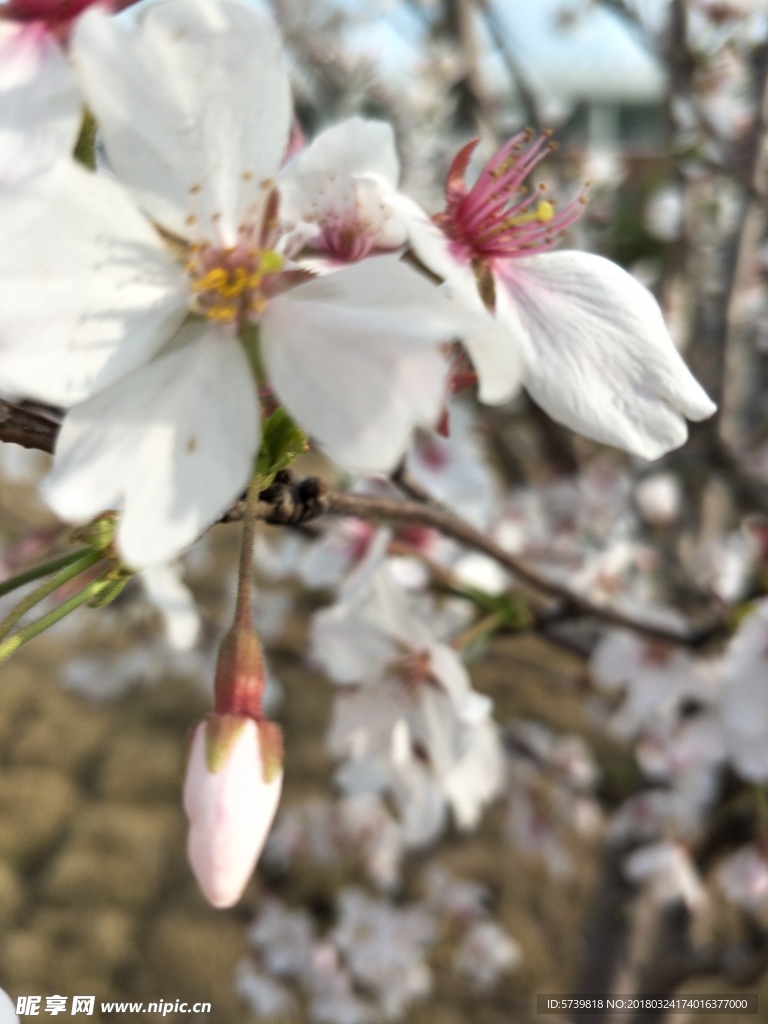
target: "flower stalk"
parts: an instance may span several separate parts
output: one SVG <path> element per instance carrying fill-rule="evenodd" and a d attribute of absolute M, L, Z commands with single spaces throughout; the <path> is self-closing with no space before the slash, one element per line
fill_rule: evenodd
<path fill-rule="evenodd" d="M 66 564 L 47 580 L 37 587 L 13 608 L 11 612 L 0 622 L 0 639 L 6 637 L 16 623 L 28 612 L 43 600 L 65 584 L 92 567 L 104 558 L 102 552 L 87 550 L 84 554 L 82 550 L 72 554 L 77 556 Z M 50 617 L 44 616 L 33 625 L 37 625 Z M 31 635 L 36 635 L 48 626 L 44 626 Z M 59 607 L 63 608 L 68 602 Z"/>
<path fill-rule="evenodd" d="M 188 857 L 203 894 L 214 907 L 229 907 L 238 901 L 257 862 L 277 808 L 283 779 L 283 745 L 279 727 L 263 718 L 262 702 L 265 680 L 265 668 L 261 645 L 251 622 L 252 557 L 256 515 L 262 478 L 254 474 L 248 491 L 242 536 L 234 623 L 221 643 L 216 669 L 214 711 L 194 728 L 184 789 L 184 807 L 189 820 Z"/>
<path fill-rule="evenodd" d="M 0 663 L 6 660 L 28 641 L 36 637 L 75 610 L 83 605 L 100 598 L 105 590 L 111 586 L 113 581 L 105 576 L 90 583 L 45 615 L 23 627 L 11 636 L 6 638 L 0 642 Z"/>
<path fill-rule="evenodd" d="M 32 567 L 21 572 L 0 583 L 0 598 L 26 585 L 67 567 L 71 565 L 90 552 L 89 548 L 81 548 L 59 557 Z"/>

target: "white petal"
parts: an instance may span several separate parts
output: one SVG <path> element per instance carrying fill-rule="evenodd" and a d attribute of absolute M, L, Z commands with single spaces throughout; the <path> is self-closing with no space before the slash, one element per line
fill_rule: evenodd
<path fill-rule="evenodd" d="M 0 20 L 0 182 L 8 185 L 49 169 L 57 160 L 70 155 L 75 145 L 82 115 L 80 95 L 75 76 L 62 50 L 41 22 L 21 23 Z"/>
<path fill-rule="evenodd" d="M 324 173 L 335 167 L 339 175 L 374 177 L 394 188 L 397 184 L 399 176 L 399 163 L 395 147 L 394 133 L 389 123 L 354 117 L 332 126 L 318 135 L 307 148 L 298 153 L 285 167 L 285 175 Z"/>
<path fill-rule="evenodd" d="M 108 508 L 122 508 L 118 532 L 118 546 L 126 564 L 137 568 L 171 559 L 217 520 L 247 485 L 258 444 L 257 398 L 248 363 L 239 343 L 226 329 L 194 324 L 181 330 L 177 343 L 145 367 L 98 396 L 74 408 L 66 418 L 58 440 L 54 468 L 43 487 L 45 498 L 63 520 L 83 521 Z"/>
<path fill-rule="evenodd" d="M 306 225 L 315 224 L 320 238 L 308 240 L 315 247 L 329 250 L 333 256 L 349 263 L 362 258 L 374 249 L 397 249 L 405 243 L 406 235 L 402 220 L 388 204 L 385 197 L 395 189 L 400 172 L 392 129 L 387 123 L 353 118 L 326 130 L 286 165 L 279 177 L 281 200 L 280 210 L 283 223 L 295 237 L 294 246 L 298 247 Z"/>
<path fill-rule="evenodd" d="M 577 252 L 557 252 L 495 264 L 497 294 L 506 287 L 510 304 L 500 313 L 519 342 L 524 362 L 524 383 L 533 398 L 555 420 L 596 441 L 620 447 L 647 459 L 654 459 L 684 443 L 688 434 L 683 416 L 698 421 L 711 415 L 716 408 L 690 373 L 669 336 L 658 306 L 649 292 L 618 266 L 601 257 Z"/>
<path fill-rule="evenodd" d="M 430 669 L 438 684 L 451 701 L 453 712 L 458 720 L 464 723 L 474 725 L 488 718 L 492 711 L 492 701 L 486 696 L 478 693 L 472 689 L 470 676 L 459 656 L 453 649 L 442 643 L 433 643 L 429 645 Z"/>
<path fill-rule="evenodd" d="M 508 401 L 519 391 L 522 372 L 521 356 L 517 342 L 503 323 L 487 310 L 479 294 L 471 265 L 453 255 L 450 241 L 444 233 L 415 202 L 402 195 L 391 195 L 385 200 L 404 222 L 411 247 L 419 260 L 430 270 L 445 281 L 445 291 L 466 313 L 457 311 L 457 329 L 478 376 L 478 397 L 486 404 L 501 404 Z M 506 310 L 504 296 L 497 296 L 497 312 L 500 304 Z"/>
<path fill-rule="evenodd" d="M 206 238 L 215 230 L 224 244 L 232 243 L 236 228 L 259 193 L 260 183 L 276 174 L 287 145 L 290 123 L 290 97 L 287 77 L 280 64 L 279 38 L 271 23 L 248 6 L 227 0 L 173 0 L 147 8 L 136 24 L 124 23 L 93 7 L 77 22 L 72 50 L 82 75 L 87 101 L 99 121 L 110 165 L 118 176 L 133 189 L 143 207 L 168 230 L 186 238 L 191 230 L 187 217 L 195 216 Z"/>
<path fill-rule="evenodd" d="M 0 249 L 0 389 L 60 405 L 71 405 L 106 387 L 151 358 L 180 325 L 188 306 L 186 276 L 172 261 L 158 237 L 116 182 L 94 175 L 68 161 L 24 184 L 0 191 L 0 218 L 7 241 Z"/>
<path fill-rule="evenodd" d="M 270 380 L 290 413 L 322 443 L 334 459 L 351 468 L 387 471 L 394 466 L 403 453 L 414 425 L 435 421 L 444 395 L 446 363 L 436 346 L 452 336 L 452 305 L 425 278 L 391 257 L 378 257 L 311 281 L 271 301 L 262 323 L 263 358 Z"/>
<path fill-rule="evenodd" d="M 507 299 L 502 289 L 496 297 L 496 317 L 485 308 L 479 295 L 471 266 L 456 263 L 450 277 L 446 279 L 444 287 L 453 300 L 474 314 L 472 318 L 465 317 L 461 339 L 478 377 L 478 398 L 485 404 L 495 405 L 507 402 L 519 392 L 521 386 L 523 370 L 520 348 L 515 337 L 511 334 L 506 325 Z"/>
<path fill-rule="evenodd" d="M 191 650 L 197 642 L 201 628 L 201 620 L 193 595 L 182 579 L 180 564 L 159 564 L 146 569 L 141 575 L 141 581 L 151 601 L 158 609 L 163 617 L 168 644 L 175 650 L 182 651 Z"/>
<path fill-rule="evenodd" d="M 430 270 L 439 277 L 446 279 L 452 278 L 462 266 L 452 253 L 450 241 L 441 229 L 435 224 L 418 204 L 405 195 L 394 193 L 387 197 L 387 203 L 402 217 L 405 224 L 410 244 L 419 260 Z"/>

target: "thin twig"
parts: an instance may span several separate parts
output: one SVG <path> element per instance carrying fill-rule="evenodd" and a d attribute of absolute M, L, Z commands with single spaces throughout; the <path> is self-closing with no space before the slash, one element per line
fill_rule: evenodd
<path fill-rule="evenodd" d="M 486 554 L 523 582 L 561 603 L 555 613 L 559 622 L 568 617 L 587 616 L 676 645 L 697 647 L 727 632 L 726 624 L 719 615 L 702 625 L 680 630 L 645 621 L 611 606 L 594 601 L 549 578 L 545 574 L 504 549 L 491 538 L 451 511 L 432 502 L 415 502 L 347 493 L 333 489 L 314 477 L 295 480 L 287 473 L 281 473 L 270 487 L 261 492 L 254 517 L 275 525 L 300 525 L 324 515 L 352 516 L 368 520 L 416 523 L 428 526 L 472 549 Z M 0 406 L 0 440 L 12 440 L 27 447 L 52 451 L 59 425 L 5 403 Z M 241 499 L 222 518 L 222 522 L 241 521 L 245 513 L 245 501 Z"/>

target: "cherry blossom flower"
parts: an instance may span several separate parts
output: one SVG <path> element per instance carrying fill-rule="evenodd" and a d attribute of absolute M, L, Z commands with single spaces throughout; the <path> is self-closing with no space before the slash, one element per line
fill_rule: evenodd
<path fill-rule="evenodd" d="M 636 484 L 634 495 L 636 504 L 643 519 L 651 526 L 665 527 L 670 525 L 680 518 L 683 507 L 683 494 L 679 478 L 671 472 L 661 472 L 645 477 Z"/>
<path fill-rule="evenodd" d="M 503 973 L 519 966 L 523 959 L 522 948 L 496 923 L 491 921 L 475 922 L 467 931 L 455 953 L 454 960 L 457 970 L 472 980 L 479 988 L 487 990 L 493 988 Z"/>
<path fill-rule="evenodd" d="M 435 942 L 436 923 L 432 914 L 422 907 L 394 908 L 380 900 L 370 898 L 360 889 L 348 887 L 339 896 L 340 919 L 333 933 L 334 942 L 345 956 L 353 977 L 362 985 L 376 993 L 387 1019 L 395 1019 L 401 1016 L 406 1006 L 415 999 L 429 994 L 433 984 L 431 971 L 424 961 L 424 951 Z"/>
<path fill-rule="evenodd" d="M 684 417 L 698 421 L 711 415 L 716 407 L 693 378 L 673 344 L 656 301 L 633 277 L 603 257 L 574 251 L 548 252 L 580 215 L 584 196 L 560 208 L 542 191 L 523 184 L 551 146 L 546 137 L 535 139 L 527 131 L 511 138 L 488 163 L 471 189 L 464 180 L 476 142 L 469 143 L 456 157 L 447 177 L 446 209 L 431 222 L 415 204 L 397 197 L 389 201 L 408 219 L 410 240 L 418 257 L 444 280 L 456 299 L 474 309 L 488 308 L 488 331 L 469 333 L 462 339 L 478 374 L 480 400 L 492 403 L 506 400 L 516 389 L 519 374 L 516 359 L 522 360 L 522 382 L 533 399 L 555 420 L 592 439 L 653 460 L 684 443 L 687 435 Z"/>
<path fill-rule="evenodd" d="M 259 359 L 282 404 L 334 457 L 351 468 L 390 469 L 401 456 L 414 425 L 436 419 L 444 391 L 445 363 L 438 344 L 455 334 L 456 310 L 426 279 L 391 255 L 379 256 L 308 282 L 292 262 L 294 239 L 280 232 L 278 191 L 274 185 L 290 132 L 290 94 L 274 28 L 253 10 L 230 0 L 174 0 L 147 8 L 130 26 L 88 9 L 75 26 L 71 48 L 89 107 L 97 117 L 113 177 L 93 174 L 66 162 L 1 196 L 0 219 L 10 236 L 24 236 L 24 248 L 6 247 L 0 259 L 0 390 L 69 407 L 44 495 L 59 516 L 77 523 L 109 507 L 122 509 L 117 539 L 124 560 L 136 568 L 171 558 L 220 516 L 248 482 L 259 439 L 259 407 L 250 358 Z"/>
<path fill-rule="evenodd" d="M 625 874 L 629 880 L 647 885 L 649 899 L 661 905 L 683 902 L 692 912 L 706 900 L 706 893 L 698 872 L 686 848 L 679 844 L 665 841 L 642 847 L 630 855 L 624 862 Z"/>
<path fill-rule="evenodd" d="M 723 860 L 718 867 L 717 880 L 722 890 L 731 901 L 749 910 L 765 909 L 768 904 L 768 862 L 764 852 L 755 843 L 743 847 Z"/>
<path fill-rule="evenodd" d="M 315 615 L 312 630 L 312 658 L 348 691 L 338 695 L 328 743 L 333 753 L 345 758 L 336 777 L 345 792 L 389 792 L 397 804 L 407 844 L 418 847 L 434 838 L 443 827 L 446 803 L 451 809 L 460 829 L 476 825 L 483 807 L 498 794 L 502 783 L 503 767 L 498 730 L 490 717 L 491 701 L 473 690 L 467 672 L 453 648 L 434 639 L 433 628 L 417 604 L 396 586 L 387 566 L 383 566 L 362 586 L 347 592 L 338 604 Z"/>
<path fill-rule="evenodd" d="M 635 735 L 645 727 L 676 720 L 681 703 L 688 698 L 705 703 L 711 703 L 716 698 L 717 680 L 706 663 L 697 661 L 688 652 L 659 641 L 653 641 L 622 630 L 610 630 L 600 639 L 590 658 L 590 671 L 597 684 L 608 691 L 625 687 L 625 699 L 611 720 L 611 729 L 618 735 L 626 737 Z"/>
<path fill-rule="evenodd" d="M 408 238 L 404 223 L 383 197 L 396 191 L 399 174 L 399 164 L 391 126 L 385 122 L 367 121 L 359 117 L 347 120 L 324 131 L 306 148 L 293 157 L 280 174 L 281 214 L 288 230 L 292 225 L 305 232 L 308 225 L 315 225 L 315 232 L 307 239 L 310 248 L 322 253 L 331 264 L 357 261 L 374 252 L 394 250 L 403 246 Z"/>

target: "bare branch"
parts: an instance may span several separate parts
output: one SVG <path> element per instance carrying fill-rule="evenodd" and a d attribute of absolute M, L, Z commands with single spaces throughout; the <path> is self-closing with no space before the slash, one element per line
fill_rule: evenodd
<path fill-rule="evenodd" d="M 59 428 L 58 424 L 36 413 L 31 412 L 0 399 L 0 441 L 12 443 L 28 448 L 52 453 Z"/>
<path fill-rule="evenodd" d="M 294 480 L 289 473 L 281 473 L 273 484 L 261 493 L 255 513 L 255 517 L 271 524 L 296 526 L 325 515 L 353 516 L 367 520 L 416 523 L 428 526 L 470 548 L 488 555 L 522 582 L 560 603 L 551 615 L 551 623 L 575 616 L 588 616 L 676 645 L 697 647 L 726 632 L 726 624 L 719 616 L 702 625 L 679 630 L 639 619 L 614 607 L 593 601 L 548 578 L 546 574 L 520 560 L 459 516 L 433 502 L 406 501 L 346 493 L 333 489 L 314 477 Z M 0 439 L 49 452 L 53 450 L 58 424 L 4 402 L 0 406 Z M 242 520 L 246 501 L 240 500 L 222 517 L 222 523 Z"/>

